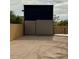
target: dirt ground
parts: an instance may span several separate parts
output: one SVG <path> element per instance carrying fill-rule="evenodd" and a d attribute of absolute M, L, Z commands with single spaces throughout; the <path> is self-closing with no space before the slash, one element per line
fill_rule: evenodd
<path fill-rule="evenodd" d="M 11 54 L 10 52 L 11 57 L 9 58 L 14 59 L 68 59 L 68 55 L 67 57 L 68 53 L 68 45 L 67 47 L 68 41 L 68 37 L 66 36 L 26 36 L 22 37 L 16 40 L 11 41 L 11 45 L 10 50 Z"/>

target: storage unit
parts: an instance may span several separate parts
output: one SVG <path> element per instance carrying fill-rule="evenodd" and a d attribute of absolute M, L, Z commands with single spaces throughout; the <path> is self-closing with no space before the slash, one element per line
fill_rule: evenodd
<path fill-rule="evenodd" d="M 24 34 L 27 35 L 53 35 L 53 5 L 24 5 Z"/>

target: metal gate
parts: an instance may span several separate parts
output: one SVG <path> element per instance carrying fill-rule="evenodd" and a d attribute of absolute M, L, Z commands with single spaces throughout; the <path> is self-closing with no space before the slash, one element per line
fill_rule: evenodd
<path fill-rule="evenodd" d="M 52 31 L 53 25 L 53 24 L 52 20 L 36 20 L 34 21 L 25 21 L 24 24 L 25 22 L 24 27 L 25 27 L 24 30 L 25 30 L 24 33 L 26 35 L 52 35 L 53 33 L 53 29 Z"/>

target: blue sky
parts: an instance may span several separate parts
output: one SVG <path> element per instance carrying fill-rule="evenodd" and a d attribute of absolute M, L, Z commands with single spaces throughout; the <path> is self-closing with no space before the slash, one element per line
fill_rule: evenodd
<path fill-rule="evenodd" d="M 50 4 L 53 4 L 54 6 L 54 14 L 61 17 L 59 18 L 63 20 L 66 19 L 68 19 L 68 1 L 66 0 L 10 0 L 10 10 L 11 10 L 17 15 L 23 16 L 23 12 L 20 10 L 23 10 L 23 4 L 28 4 L 26 5 L 31 4 L 31 5 L 36 4 L 48 4 L 46 5 Z"/>

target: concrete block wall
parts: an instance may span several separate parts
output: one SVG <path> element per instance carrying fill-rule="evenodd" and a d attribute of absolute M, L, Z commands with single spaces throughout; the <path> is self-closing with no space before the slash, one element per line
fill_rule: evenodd
<path fill-rule="evenodd" d="M 18 38 L 22 36 L 23 36 L 23 24 L 10 24 L 10 40 L 13 40 Z"/>
<path fill-rule="evenodd" d="M 68 34 L 68 26 L 54 26 L 53 30 L 54 28 L 54 34 Z"/>

